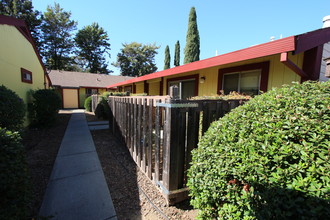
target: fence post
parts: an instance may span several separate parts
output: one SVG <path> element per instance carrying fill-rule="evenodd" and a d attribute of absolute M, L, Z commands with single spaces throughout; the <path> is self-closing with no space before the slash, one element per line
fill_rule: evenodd
<path fill-rule="evenodd" d="M 188 108 L 190 104 L 184 103 L 180 103 L 182 107 L 175 106 L 177 102 L 172 100 L 165 109 L 164 141 L 163 152 L 163 173 L 162 184 L 161 186 L 169 204 L 173 204 L 179 201 L 186 199 L 188 195 L 188 190 L 184 186 L 184 168 L 185 164 L 186 133 L 186 124 Z"/>

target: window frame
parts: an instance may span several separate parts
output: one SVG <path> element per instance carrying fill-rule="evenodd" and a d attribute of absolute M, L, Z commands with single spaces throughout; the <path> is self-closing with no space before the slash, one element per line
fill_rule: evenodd
<path fill-rule="evenodd" d="M 191 75 L 185 76 L 172 78 L 165 80 L 167 81 L 166 84 L 167 84 L 166 88 L 166 94 L 169 95 L 169 87 L 170 83 L 180 82 L 178 83 L 180 83 L 184 81 L 190 81 L 195 80 L 195 87 L 194 96 L 198 96 L 199 86 L 199 74 L 193 74 L 195 75 Z M 181 90 L 180 92 L 180 99 L 181 97 Z"/>
<path fill-rule="evenodd" d="M 33 76 L 32 72 L 26 69 L 22 68 L 21 69 L 21 81 L 25 83 L 32 84 L 33 84 Z M 25 74 L 31 75 L 30 76 L 31 79 L 26 79 Z"/>
<path fill-rule="evenodd" d="M 223 79 L 225 74 L 244 72 L 248 71 L 261 69 L 261 73 L 259 81 L 260 81 L 259 86 L 260 91 L 265 92 L 267 91 L 269 74 L 270 61 L 267 61 L 263 62 L 255 63 L 243 65 L 219 69 L 218 74 L 218 88 L 217 92 L 220 96 L 222 89 L 223 91 L 223 83 L 224 79 Z"/>
<path fill-rule="evenodd" d="M 127 85 L 129 86 L 124 86 L 124 88 L 123 92 L 127 92 L 134 93 L 133 90 L 133 86 L 131 85 Z"/>
<path fill-rule="evenodd" d="M 236 75 L 237 73 L 238 77 L 238 91 L 235 92 L 241 93 L 241 76 L 242 74 L 246 74 L 253 71 L 260 71 L 258 79 L 258 92 L 257 96 L 258 95 L 260 94 L 260 90 L 261 76 L 262 69 L 253 69 L 251 70 L 247 70 L 238 72 L 234 72 L 228 73 L 223 74 L 222 87 L 223 91 L 224 90 L 224 86 L 225 84 L 224 80 L 225 76 L 232 75 Z"/>

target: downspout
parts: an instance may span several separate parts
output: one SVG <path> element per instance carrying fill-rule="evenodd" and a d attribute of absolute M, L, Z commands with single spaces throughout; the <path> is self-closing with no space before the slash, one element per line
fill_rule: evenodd
<path fill-rule="evenodd" d="M 288 53 L 286 52 L 282 52 L 280 58 L 280 62 L 287 66 L 290 69 L 300 76 L 303 82 L 304 79 L 308 79 L 309 77 L 306 73 L 295 64 L 288 58 Z"/>

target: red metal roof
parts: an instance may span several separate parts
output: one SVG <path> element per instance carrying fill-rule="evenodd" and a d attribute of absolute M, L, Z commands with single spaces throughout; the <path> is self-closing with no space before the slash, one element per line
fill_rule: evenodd
<path fill-rule="evenodd" d="M 174 75 L 186 72 L 194 71 L 221 65 L 243 61 L 271 55 L 278 54 L 295 50 L 295 36 L 291 36 L 286 38 L 285 38 L 253 46 L 225 54 L 194 62 L 176 67 L 161 71 L 139 77 L 114 84 L 108 86 L 107 88 L 111 88 L 143 81 L 168 76 Z"/>

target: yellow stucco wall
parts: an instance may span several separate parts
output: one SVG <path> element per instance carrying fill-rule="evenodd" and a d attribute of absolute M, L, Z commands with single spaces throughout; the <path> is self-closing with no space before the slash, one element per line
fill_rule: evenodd
<path fill-rule="evenodd" d="M 32 45 L 14 26 L 4 25 L 0 25 L 0 85 L 3 85 L 12 90 L 16 92 L 19 97 L 23 99 L 24 103 L 30 102 L 29 90 L 44 89 L 44 71 L 40 63 Z M 32 72 L 32 84 L 26 83 L 21 81 L 21 68 L 23 68 L 31 72 Z M 26 119 L 25 125 L 27 125 L 27 121 Z"/>
<path fill-rule="evenodd" d="M 80 88 L 79 89 L 79 108 L 84 108 L 84 104 L 86 97 L 86 88 L 82 87 Z M 98 94 L 101 95 L 105 92 L 108 91 L 104 88 L 99 88 L 98 90 Z"/>
<path fill-rule="evenodd" d="M 275 55 L 251 60 L 245 61 L 219 66 L 203 69 L 196 71 L 188 72 L 164 78 L 163 90 L 163 94 L 167 94 L 166 93 L 167 80 L 173 78 L 199 74 L 199 78 L 205 76 L 206 79 L 204 83 L 199 83 L 199 89 L 198 96 L 208 95 L 212 95 L 217 94 L 218 82 L 218 73 L 219 69 L 237 66 L 268 61 L 270 61 L 269 77 L 268 82 L 268 91 L 276 87 L 280 87 L 285 84 L 289 84 L 293 82 L 300 82 L 301 79 L 299 75 L 298 75 L 282 63 L 280 61 L 280 54 Z M 288 57 L 294 63 L 300 68 L 302 68 L 303 62 L 303 53 L 294 56 L 290 53 Z"/>
<path fill-rule="evenodd" d="M 101 95 L 105 92 L 107 91 L 107 90 L 103 88 L 99 88 L 98 90 L 98 94 Z"/>
<path fill-rule="evenodd" d="M 0 80 L 0 84 L 4 85 L 8 88 L 15 91 L 24 101 L 25 103 L 28 101 L 28 97 L 27 92 L 32 89 L 44 89 L 44 73 L 43 69 L 33 48 L 31 44 L 15 27 L 6 25 L 0 25 Z M 32 72 L 32 76 L 33 82 L 32 84 L 21 82 L 21 67 Z"/>
<path fill-rule="evenodd" d="M 159 95 L 160 87 L 159 89 L 160 85 L 160 82 L 152 82 L 150 83 L 149 84 L 149 94 L 147 95 Z"/>
<path fill-rule="evenodd" d="M 144 82 L 140 82 L 135 84 L 136 86 L 136 92 L 134 93 L 139 94 L 144 93 Z"/>
<path fill-rule="evenodd" d="M 78 93 L 77 89 L 63 89 L 63 107 L 66 108 L 78 108 Z"/>

